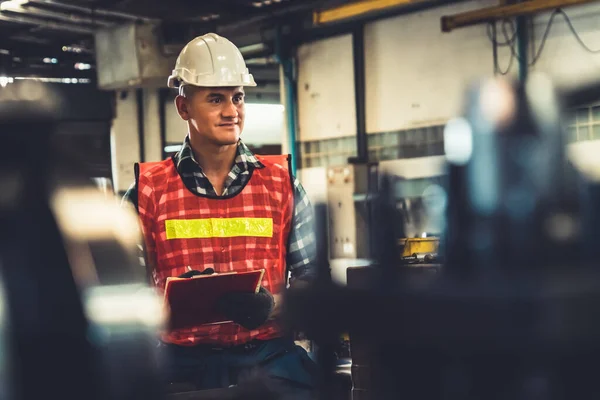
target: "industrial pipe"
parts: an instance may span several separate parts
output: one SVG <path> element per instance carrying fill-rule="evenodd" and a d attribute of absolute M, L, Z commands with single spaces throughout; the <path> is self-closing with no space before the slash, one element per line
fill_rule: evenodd
<path fill-rule="evenodd" d="M 53 11 L 45 10 L 35 7 L 28 6 L 24 7 L 19 5 L 5 5 L 9 3 L 3 3 L 3 10 L 10 13 L 21 14 L 27 16 L 32 16 L 36 17 L 49 18 L 76 24 L 87 24 L 106 27 L 115 24 L 110 22 L 98 20 L 94 18 L 85 17 Z"/>
<path fill-rule="evenodd" d="M 0 13 L 0 21 L 5 21 L 14 23 L 18 23 L 32 25 L 36 25 L 37 27 L 55 30 L 60 31 L 65 31 L 83 34 L 95 34 L 93 29 L 75 25 L 62 24 L 46 21 L 42 19 L 20 16 L 9 16 L 5 14 Z"/>
<path fill-rule="evenodd" d="M 364 163 L 368 161 L 368 141 L 366 127 L 366 102 L 365 98 L 366 94 L 365 83 L 364 26 L 360 25 L 352 32 L 353 48 L 353 61 L 354 73 L 355 95 L 356 125 L 356 134 L 357 156 L 354 161 L 358 163 Z"/>
<path fill-rule="evenodd" d="M 251 26 L 258 27 L 261 23 L 272 20 L 274 21 L 279 20 L 296 13 L 300 13 L 310 11 L 319 6 L 322 1 L 320 0 L 305 0 L 296 5 L 292 5 L 282 8 L 276 10 L 272 10 L 231 23 L 224 25 L 220 25 L 217 30 L 217 33 L 229 37 L 238 34 L 242 35 L 247 35 L 247 27 Z"/>
<path fill-rule="evenodd" d="M 281 27 L 278 25 L 275 44 L 276 52 L 275 57 L 280 64 L 283 72 L 284 83 L 286 99 L 285 106 L 289 144 L 289 150 L 291 159 L 290 166 L 292 174 L 296 175 L 296 154 L 296 115 L 295 111 L 296 101 L 296 88 L 294 80 L 294 60 L 289 54 L 289 48 L 284 49 Z"/>
<path fill-rule="evenodd" d="M 528 41 L 528 36 L 527 17 L 523 16 L 519 16 L 517 19 L 517 44 L 519 59 L 518 57 L 519 73 L 519 79 L 524 82 L 527 79 L 529 67 Z"/>
<path fill-rule="evenodd" d="M 320 25 L 350 19 L 364 14 L 387 10 L 394 7 L 407 6 L 418 3 L 422 3 L 426 0 L 364 0 L 362 1 L 357 1 L 322 10 L 315 11 L 313 14 L 313 25 Z"/>
<path fill-rule="evenodd" d="M 505 5 L 476 10 L 449 16 L 443 16 L 441 19 L 441 27 L 443 32 L 448 32 L 458 28 L 475 25 L 501 19 L 523 16 L 564 7 L 589 3 L 595 0 L 531 0 L 519 4 Z"/>
<path fill-rule="evenodd" d="M 52 0 L 30 0 L 29 3 L 34 3 L 43 4 L 59 8 L 80 12 L 85 14 L 126 19 L 129 20 L 134 20 L 148 22 L 159 22 L 159 20 L 157 19 L 140 16 L 122 12 L 91 8 L 68 4 Z"/>

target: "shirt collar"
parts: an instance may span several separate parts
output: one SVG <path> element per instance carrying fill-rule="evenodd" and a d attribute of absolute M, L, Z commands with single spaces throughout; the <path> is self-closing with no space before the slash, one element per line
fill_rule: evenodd
<path fill-rule="evenodd" d="M 264 168 L 264 164 L 261 163 L 250 149 L 239 139 L 237 148 L 237 152 L 234 164 L 242 171 L 247 171 L 251 168 L 259 169 Z M 188 165 L 194 165 L 199 168 L 201 168 L 196 160 L 188 137 L 187 135 L 179 152 L 174 155 L 178 171 L 182 173 L 182 169 L 186 169 Z"/>

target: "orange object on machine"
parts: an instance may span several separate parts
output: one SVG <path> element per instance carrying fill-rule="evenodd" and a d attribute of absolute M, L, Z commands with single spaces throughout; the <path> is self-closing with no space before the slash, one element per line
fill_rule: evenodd
<path fill-rule="evenodd" d="M 408 238 L 400 240 L 400 245 L 404 245 L 403 246 L 402 258 L 416 257 L 418 255 L 427 255 L 425 254 L 433 255 L 438 253 L 439 243 L 440 239 L 437 237 L 428 237 L 426 238 Z"/>

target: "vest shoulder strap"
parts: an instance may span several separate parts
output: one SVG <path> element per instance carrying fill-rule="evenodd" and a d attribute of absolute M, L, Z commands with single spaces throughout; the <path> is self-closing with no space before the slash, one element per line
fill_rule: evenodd
<path fill-rule="evenodd" d="M 167 167 L 173 163 L 173 159 L 169 158 L 164 160 L 155 162 L 149 162 L 135 163 L 134 168 L 134 172 L 136 187 L 139 183 L 139 179 L 140 175 L 144 175 L 149 171 L 157 166 L 162 165 L 163 167 Z"/>
<path fill-rule="evenodd" d="M 294 177 L 292 173 L 291 162 L 291 155 L 287 154 L 281 155 L 256 155 L 257 159 L 267 166 L 274 165 L 280 166 L 289 178 L 290 187 L 292 191 L 292 195 L 294 195 Z"/>
<path fill-rule="evenodd" d="M 284 154 L 280 155 L 256 155 L 257 159 L 266 165 L 273 165 L 273 164 L 281 166 L 283 168 L 287 171 L 291 171 L 290 165 L 291 163 L 291 156 L 288 154 Z"/>
<path fill-rule="evenodd" d="M 165 160 L 154 162 L 147 162 L 135 163 L 134 166 L 135 191 L 135 198 L 136 210 L 137 208 L 137 202 L 139 194 L 138 195 L 139 185 L 139 181 L 140 175 L 143 175 L 155 167 L 159 165 L 166 167 L 174 161 L 170 158 Z"/>
<path fill-rule="evenodd" d="M 165 160 L 154 162 L 148 162 L 136 163 L 135 166 L 136 172 L 136 176 L 138 176 L 145 173 L 158 165 L 162 165 L 165 166 L 173 161 L 170 158 Z"/>

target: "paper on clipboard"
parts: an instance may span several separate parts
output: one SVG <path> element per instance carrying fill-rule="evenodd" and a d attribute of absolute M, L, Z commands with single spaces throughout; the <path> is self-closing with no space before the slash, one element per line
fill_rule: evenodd
<path fill-rule="evenodd" d="M 181 278 L 175 277 L 167 278 L 164 293 L 164 301 L 170 312 L 169 329 L 183 329 L 195 327 L 201 325 L 231 322 L 218 310 L 218 299 L 225 294 L 237 292 L 242 293 L 258 293 L 265 271 L 261 270 L 195 276 L 190 278 Z"/>

